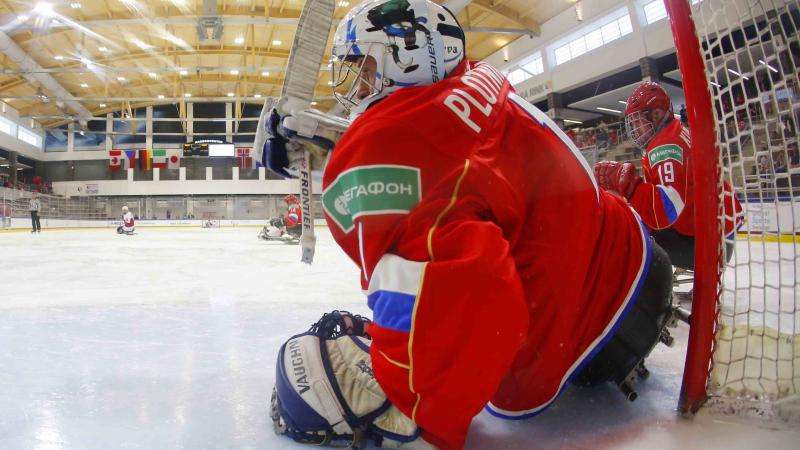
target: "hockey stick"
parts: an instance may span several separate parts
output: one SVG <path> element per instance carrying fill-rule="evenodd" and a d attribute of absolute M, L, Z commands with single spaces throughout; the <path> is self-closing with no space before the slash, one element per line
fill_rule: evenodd
<path fill-rule="evenodd" d="M 284 82 L 278 107 L 285 114 L 290 115 L 296 111 L 308 109 L 312 100 L 334 16 L 335 0 L 306 0 L 303 10 L 299 19 L 285 74 Z M 300 170 L 302 219 L 301 250 L 301 262 L 312 264 L 314 255 L 316 239 L 314 229 L 313 181 L 311 175 L 311 153 L 306 149 Z"/>
<path fill-rule="evenodd" d="M 292 47 L 287 65 L 280 99 L 275 103 L 267 100 L 260 116 L 254 148 L 263 148 L 265 138 L 262 132 L 271 111 L 274 106 L 282 116 L 290 116 L 309 109 L 313 96 L 334 16 L 335 0 L 306 0 L 297 27 Z M 301 261 L 308 264 L 313 262 L 316 238 L 314 232 L 313 180 L 311 174 L 311 152 L 305 149 L 299 175 L 301 184 L 302 232 L 300 240 L 302 252 Z"/>

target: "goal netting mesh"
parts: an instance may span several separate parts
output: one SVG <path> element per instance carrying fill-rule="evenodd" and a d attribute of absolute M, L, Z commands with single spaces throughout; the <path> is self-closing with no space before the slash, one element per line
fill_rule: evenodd
<path fill-rule="evenodd" d="M 221 221 L 218 217 L 214 216 L 204 216 L 201 220 L 201 228 L 221 228 Z"/>
<path fill-rule="evenodd" d="M 798 247 L 800 228 L 800 156 L 798 152 L 798 120 L 800 116 L 800 1 L 719 0 L 692 0 L 692 13 L 706 69 L 719 148 L 718 169 L 720 175 L 718 217 L 720 230 L 725 219 L 722 207 L 722 180 L 729 182 L 744 208 L 746 220 L 736 236 L 728 236 L 720 241 L 720 269 L 717 287 L 716 321 L 713 325 L 713 341 L 709 343 L 713 357 L 705 367 L 707 408 L 724 414 L 754 416 L 768 420 L 800 423 L 800 348 L 798 307 L 800 303 L 800 254 Z M 726 255 L 725 241 L 734 245 L 733 255 Z"/>

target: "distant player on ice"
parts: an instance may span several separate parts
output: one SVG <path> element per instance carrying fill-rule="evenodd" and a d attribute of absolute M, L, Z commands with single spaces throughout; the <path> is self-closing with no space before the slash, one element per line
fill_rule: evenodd
<path fill-rule="evenodd" d="M 117 231 L 118 234 L 125 234 L 132 235 L 134 232 L 135 223 L 133 214 L 129 210 L 128 206 L 122 206 L 122 225 L 118 226 Z"/>
<path fill-rule="evenodd" d="M 302 230 L 302 208 L 299 199 L 294 195 L 291 194 L 284 197 L 284 201 L 287 206 L 287 212 L 284 218 L 284 223 L 288 234 L 294 237 L 300 237 Z"/>
<path fill-rule="evenodd" d="M 259 239 L 270 241 L 281 241 L 292 244 L 298 244 L 302 231 L 302 212 L 299 199 L 294 195 L 291 194 L 284 197 L 284 201 L 287 206 L 287 211 L 285 215 L 270 219 L 268 225 L 262 228 L 258 236 Z"/>
<path fill-rule="evenodd" d="M 546 115 L 519 97 L 504 76 L 490 65 L 465 59 L 464 31 L 448 9 L 427 0 L 371 0 L 355 6 L 341 21 L 335 33 L 333 51 L 334 89 L 354 120 L 331 154 L 324 171 L 322 202 L 333 237 L 360 269 L 359 279 L 373 313 L 372 321 L 338 311 L 326 315 L 307 332 L 290 338 L 280 350 L 271 414 L 276 431 L 302 443 L 360 445 L 368 440 L 385 447 L 458 449 L 463 446 L 472 418 L 484 408 L 497 417 L 519 419 L 534 416 L 551 404 L 568 381 L 586 384 L 614 381 L 632 398 L 630 380 L 646 373 L 642 363 L 661 336 L 670 311 L 671 269 L 666 253 L 651 241 L 638 217 L 623 199 L 598 188 L 591 169 L 578 151 Z M 284 154 L 302 150 L 303 140 L 289 133 L 271 135 L 263 159 L 276 174 L 288 171 L 269 162 L 297 160 Z"/>
<path fill-rule="evenodd" d="M 656 241 L 669 255 L 673 265 L 683 269 L 694 270 L 694 237 L 695 233 L 692 164 L 692 148 L 689 130 L 678 120 L 674 118 L 672 103 L 666 91 L 658 83 L 646 82 L 635 89 L 627 102 L 625 116 L 627 132 L 635 144 L 644 151 L 642 162 L 643 177 L 637 175 L 634 164 L 614 161 L 602 161 L 595 164 L 594 171 L 598 183 L 602 188 L 614 191 L 626 198 L 645 223 Z M 725 221 L 724 234 L 727 239 L 727 259 L 732 256 L 734 232 L 741 226 L 743 219 L 741 205 L 731 192 L 730 186 L 725 182 Z"/>

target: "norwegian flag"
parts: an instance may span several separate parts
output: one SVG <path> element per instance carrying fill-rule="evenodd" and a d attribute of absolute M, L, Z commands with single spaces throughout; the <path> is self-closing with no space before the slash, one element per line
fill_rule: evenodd
<path fill-rule="evenodd" d="M 236 148 L 236 154 L 237 166 L 241 169 L 253 169 L 253 160 L 250 154 L 251 148 Z"/>
<path fill-rule="evenodd" d="M 122 151 L 118 150 L 110 150 L 109 153 L 109 170 L 120 170 L 122 167 Z"/>

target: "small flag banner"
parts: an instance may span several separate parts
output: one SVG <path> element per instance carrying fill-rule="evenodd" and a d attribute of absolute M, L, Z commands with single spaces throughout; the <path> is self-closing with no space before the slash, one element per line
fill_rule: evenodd
<path fill-rule="evenodd" d="M 153 149 L 152 152 L 152 168 L 167 169 L 167 150 L 163 149 Z"/>
<path fill-rule="evenodd" d="M 169 156 L 168 161 L 168 168 L 171 169 L 179 169 L 180 165 L 180 157 L 176 154 L 174 154 Z"/>
<path fill-rule="evenodd" d="M 123 163 L 122 151 L 118 150 L 110 150 L 109 153 L 109 170 L 121 170 Z"/>
<path fill-rule="evenodd" d="M 136 165 L 137 150 L 125 150 L 124 152 L 127 158 L 128 162 L 128 168 L 134 168 Z"/>
<path fill-rule="evenodd" d="M 251 148 L 236 148 L 236 158 L 237 166 L 241 169 L 253 169 L 253 160 L 250 154 Z"/>
<path fill-rule="evenodd" d="M 139 151 L 139 156 L 140 168 L 143 170 L 151 170 L 151 159 L 150 155 L 151 151 L 149 150 L 143 149 Z"/>

